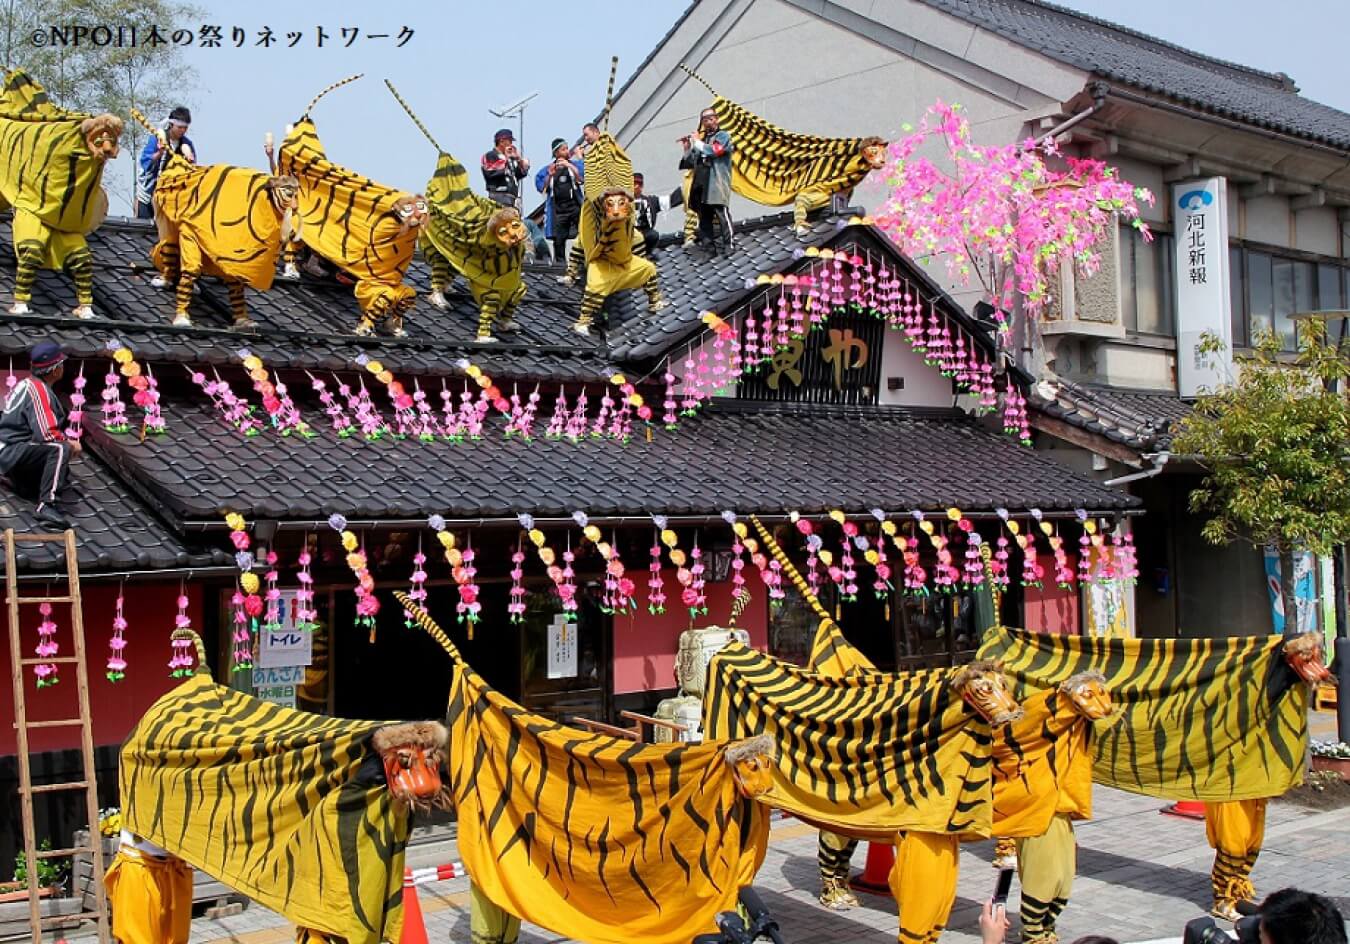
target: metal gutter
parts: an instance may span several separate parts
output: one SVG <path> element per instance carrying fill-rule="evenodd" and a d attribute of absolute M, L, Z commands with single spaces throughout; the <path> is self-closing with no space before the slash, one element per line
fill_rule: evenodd
<path fill-rule="evenodd" d="M 238 568 L 232 565 L 212 565 L 212 566 L 109 572 L 80 573 L 80 583 L 101 582 L 115 580 L 138 581 L 180 578 L 186 580 L 195 577 L 231 577 L 238 574 Z M 20 573 L 15 579 L 20 583 L 51 582 L 65 580 L 64 574 L 57 572 L 49 573 Z"/>

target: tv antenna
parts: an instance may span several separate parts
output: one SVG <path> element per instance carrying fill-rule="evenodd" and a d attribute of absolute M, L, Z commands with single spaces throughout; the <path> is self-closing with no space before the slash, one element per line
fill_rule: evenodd
<path fill-rule="evenodd" d="M 522 156 L 525 152 L 523 130 L 525 109 L 532 100 L 541 93 L 535 91 L 523 97 L 512 104 L 503 106 L 498 109 L 488 109 L 493 116 L 502 119 L 518 119 L 519 123 L 518 144 L 518 150 Z"/>

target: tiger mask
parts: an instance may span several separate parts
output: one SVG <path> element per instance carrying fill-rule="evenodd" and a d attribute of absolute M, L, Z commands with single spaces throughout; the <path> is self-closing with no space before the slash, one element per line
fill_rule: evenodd
<path fill-rule="evenodd" d="M 106 161 L 118 158 L 120 150 L 120 140 L 123 130 L 123 121 L 115 115 L 106 113 L 85 119 L 81 123 L 80 130 L 90 154 L 98 160 Z"/>
<path fill-rule="evenodd" d="M 1322 638 L 1316 633 L 1308 632 L 1292 636 L 1284 644 L 1283 655 L 1286 662 L 1299 676 L 1304 682 L 1313 685 L 1328 681 L 1333 677 L 1325 664 Z"/>
<path fill-rule="evenodd" d="M 268 178 L 265 188 L 272 206 L 281 222 L 281 243 L 286 244 L 299 238 L 300 228 L 300 220 L 298 215 L 299 199 L 299 184 L 296 177 L 275 175 Z"/>
<path fill-rule="evenodd" d="M 448 732 L 443 725 L 433 722 L 413 722 L 380 728 L 372 736 L 372 746 L 379 755 L 384 769 L 388 788 L 395 801 L 418 809 L 445 808 L 448 798 L 440 774 L 448 742 Z"/>
<path fill-rule="evenodd" d="M 1024 712 L 1012 695 L 1003 672 L 1001 662 L 977 661 L 964 666 L 952 676 L 951 685 L 973 709 L 992 725 L 1003 725 L 1022 719 Z"/>
<path fill-rule="evenodd" d="M 887 142 L 877 137 L 870 137 L 863 140 L 859 155 L 868 168 L 874 170 L 881 168 L 886 163 L 886 156 Z"/>
<path fill-rule="evenodd" d="M 1105 676 L 1098 672 L 1090 671 L 1072 676 L 1060 684 L 1059 690 L 1068 696 L 1070 703 L 1077 712 L 1089 721 L 1097 721 L 1109 717 L 1114 709 L 1113 699 L 1105 684 Z"/>
<path fill-rule="evenodd" d="M 401 235 L 426 224 L 428 220 L 428 207 L 425 197 L 421 195 L 415 196 L 402 196 L 395 202 L 394 211 L 402 224 Z"/>
<path fill-rule="evenodd" d="M 504 208 L 493 214 L 489 221 L 488 228 L 493 237 L 500 243 L 508 248 L 512 248 L 524 242 L 528 234 L 520 215 L 519 211 L 513 208 Z"/>
<path fill-rule="evenodd" d="M 630 218 L 632 211 L 632 197 L 625 191 L 607 191 L 602 198 L 602 202 L 604 218 L 607 222 L 623 222 Z"/>
<path fill-rule="evenodd" d="M 772 775 L 775 752 L 773 740 L 768 734 L 761 735 L 732 743 L 725 751 L 726 761 L 732 765 L 733 775 L 739 791 L 743 797 L 752 799 L 768 793 L 772 787 Z"/>

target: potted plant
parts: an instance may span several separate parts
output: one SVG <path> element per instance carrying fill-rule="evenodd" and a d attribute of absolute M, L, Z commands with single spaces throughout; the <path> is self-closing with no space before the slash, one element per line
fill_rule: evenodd
<path fill-rule="evenodd" d="M 1311 744 L 1312 766 L 1313 771 L 1326 771 L 1338 774 L 1344 780 L 1350 781 L 1350 743 L 1312 740 Z"/>
<path fill-rule="evenodd" d="M 58 897 L 62 891 L 65 877 L 69 870 L 69 863 L 47 859 L 37 859 L 36 870 L 38 879 L 39 893 L 40 897 Z M 0 887 L 0 902 L 18 901 L 28 897 L 29 872 L 26 854 L 20 850 L 16 857 L 12 882 Z M 38 851 L 50 851 L 52 847 L 50 839 L 43 839 L 38 847 Z"/>

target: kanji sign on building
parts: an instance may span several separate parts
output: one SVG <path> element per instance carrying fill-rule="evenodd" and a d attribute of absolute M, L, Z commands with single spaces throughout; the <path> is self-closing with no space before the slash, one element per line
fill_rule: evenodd
<path fill-rule="evenodd" d="M 1173 185 L 1171 209 L 1174 215 L 1178 337 L 1177 362 L 1178 393 L 1184 397 L 1196 396 L 1202 387 L 1213 389 L 1230 379 L 1231 353 L 1228 230 L 1228 195 L 1225 177 L 1203 179 Z M 1219 355 L 1202 353 L 1199 349 L 1203 336 L 1208 333 L 1216 335 L 1225 342 L 1225 352 Z"/>

